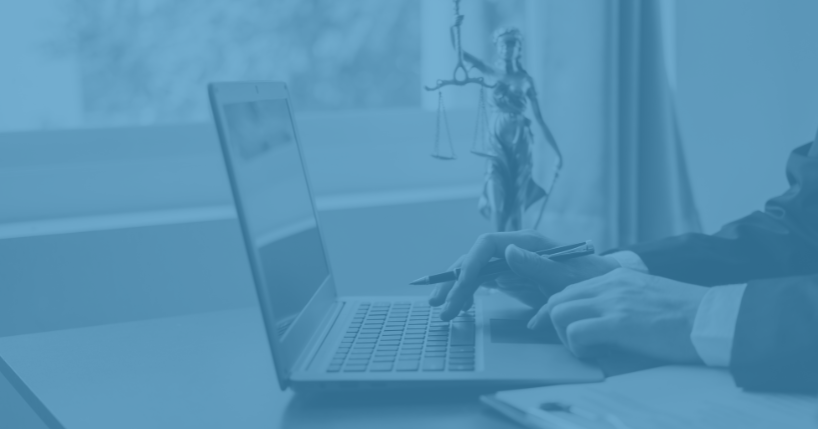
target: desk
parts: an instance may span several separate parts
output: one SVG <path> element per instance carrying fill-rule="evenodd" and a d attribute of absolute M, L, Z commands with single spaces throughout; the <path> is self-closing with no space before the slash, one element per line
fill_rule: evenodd
<path fill-rule="evenodd" d="M 3 373 L 14 372 L 13 383 L 21 393 L 42 404 L 54 418 L 45 415 L 44 420 L 50 428 L 122 428 L 382 428 L 517 428 L 501 417 L 483 409 L 474 395 L 431 398 L 427 395 L 404 397 L 382 397 L 377 400 L 310 398 L 279 390 L 259 311 L 254 307 L 0 338 L 0 365 Z"/>

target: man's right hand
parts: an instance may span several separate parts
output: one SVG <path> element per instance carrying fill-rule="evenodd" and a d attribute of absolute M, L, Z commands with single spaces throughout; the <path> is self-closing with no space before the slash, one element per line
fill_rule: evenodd
<path fill-rule="evenodd" d="M 452 269 L 460 267 L 461 271 L 458 281 L 445 283 L 437 286 L 429 300 L 430 304 L 434 306 L 445 305 L 441 315 L 442 320 L 450 320 L 472 305 L 474 292 L 482 285 L 494 286 L 532 306 L 538 308 L 553 294 L 572 284 L 605 274 L 619 267 L 619 263 L 614 258 L 591 255 L 561 262 L 552 261 L 532 252 L 560 246 L 559 244 L 543 236 L 539 232 L 531 230 L 486 234 L 479 237 L 468 253 L 462 257 L 453 265 Z M 479 275 L 481 268 L 494 258 L 505 258 L 513 272 L 492 279 L 485 279 Z"/>

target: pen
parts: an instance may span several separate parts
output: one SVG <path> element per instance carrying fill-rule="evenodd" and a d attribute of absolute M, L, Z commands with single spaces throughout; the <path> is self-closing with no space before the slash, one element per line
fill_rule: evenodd
<path fill-rule="evenodd" d="M 533 252 L 541 256 L 547 256 L 550 260 L 557 261 L 564 261 L 587 255 L 593 254 L 595 250 L 593 244 L 589 241 Z M 420 278 L 410 283 L 410 285 L 427 285 L 440 283 L 457 280 L 461 271 L 458 267 L 457 269 L 450 271 Z M 511 270 L 503 258 L 487 263 L 480 272 L 481 277 L 499 274 Z"/>

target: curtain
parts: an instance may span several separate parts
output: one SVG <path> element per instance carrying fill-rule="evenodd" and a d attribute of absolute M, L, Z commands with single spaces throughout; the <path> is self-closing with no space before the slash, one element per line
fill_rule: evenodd
<path fill-rule="evenodd" d="M 526 25 L 528 36 L 525 47 L 530 72 L 537 83 L 545 118 L 553 130 L 565 156 L 564 170 L 539 229 L 547 235 L 565 241 L 575 241 L 585 238 L 594 239 L 600 250 L 701 229 L 693 200 L 674 101 L 675 72 L 674 31 L 674 4 L 672 0 L 650 1 L 629 0 L 607 1 L 529 0 Z M 536 207 L 527 214 L 527 224 L 533 225 Z"/>

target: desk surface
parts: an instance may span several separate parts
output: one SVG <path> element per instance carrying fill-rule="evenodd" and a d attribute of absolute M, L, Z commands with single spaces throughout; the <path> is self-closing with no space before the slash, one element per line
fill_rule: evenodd
<path fill-rule="evenodd" d="M 52 427 L 77 428 L 228 428 L 351 428 L 383 427 L 404 428 L 511 428 L 516 426 L 480 406 L 475 395 L 431 398 L 427 395 L 372 399 L 314 399 L 279 390 L 260 315 L 256 307 L 217 312 L 0 338 L 0 363 L 16 374 L 18 390 L 35 397 L 48 409 L 54 419 L 43 418 Z"/>

